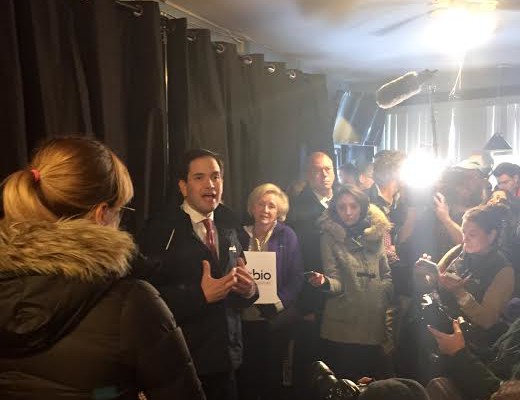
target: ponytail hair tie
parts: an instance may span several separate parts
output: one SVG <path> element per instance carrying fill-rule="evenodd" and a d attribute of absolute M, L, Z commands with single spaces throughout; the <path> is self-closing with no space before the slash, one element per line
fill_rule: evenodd
<path fill-rule="evenodd" d="M 38 183 L 40 180 L 41 176 L 40 172 L 36 169 L 31 169 L 30 172 L 32 173 L 33 177 L 35 183 Z"/>

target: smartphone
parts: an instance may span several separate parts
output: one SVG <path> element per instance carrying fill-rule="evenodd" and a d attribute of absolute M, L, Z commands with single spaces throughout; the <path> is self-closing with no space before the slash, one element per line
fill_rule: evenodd
<path fill-rule="evenodd" d="M 416 262 L 416 266 L 424 269 L 431 273 L 439 271 L 438 270 L 438 265 L 430 260 L 422 258 L 421 258 Z"/>
<path fill-rule="evenodd" d="M 304 272 L 304 277 L 308 277 L 307 278 L 314 275 L 317 272 L 313 271 L 306 271 L 308 272 Z"/>

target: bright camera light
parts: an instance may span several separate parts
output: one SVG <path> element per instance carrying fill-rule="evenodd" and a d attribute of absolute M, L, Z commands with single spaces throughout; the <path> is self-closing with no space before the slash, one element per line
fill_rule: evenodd
<path fill-rule="evenodd" d="M 401 171 L 401 180 L 409 187 L 420 189 L 430 187 L 439 179 L 445 167 L 445 161 L 435 158 L 433 154 L 424 150 L 419 150 L 410 154 L 404 162 Z"/>
<path fill-rule="evenodd" d="M 496 18 L 496 13 L 493 9 L 460 7 L 450 7 L 446 9 L 440 9 L 433 14 L 429 24 L 425 32 L 425 38 L 428 44 L 439 51 L 461 57 L 469 50 L 479 46 L 487 42 L 492 36 L 496 28 L 497 23 Z"/>

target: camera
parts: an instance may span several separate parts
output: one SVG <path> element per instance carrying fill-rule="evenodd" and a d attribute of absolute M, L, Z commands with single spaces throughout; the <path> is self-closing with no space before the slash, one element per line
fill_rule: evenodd
<path fill-rule="evenodd" d="M 421 314 L 420 318 L 422 323 L 425 327 L 428 325 L 444 333 L 449 334 L 453 334 L 453 320 L 459 316 L 451 315 L 447 307 L 442 304 L 436 292 L 422 295 L 421 310 Z M 473 348 L 486 347 L 487 345 L 486 341 L 479 330 L 466 320 L 458 321 L 468 347 Z M 431 338 L 432 343 L 435 341 Z"/>
<path fill-rule="evenodd" d="M 421 320 L 426 327 L 428 325 L 442 332 L 449 334 L 453 333 L 453 327 L 452 323 L 453 319 L 450 315 L 447 309 L 441 302 L 435 292 L 422 295 L 421 308 Z"/>
<path fill-rule="evenodd" d="M 366 385 L 359 385 L 348 379 L 338 379 L 326 364 L 320 360 L 312 364 L 311 377 L 311 385 L 316 399 L 331 400 L 356 400 L 366 387 Z"/>

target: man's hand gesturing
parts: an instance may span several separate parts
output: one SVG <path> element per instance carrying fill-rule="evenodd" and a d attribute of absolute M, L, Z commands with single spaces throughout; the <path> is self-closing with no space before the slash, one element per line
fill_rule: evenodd
<path fill-rule="evenodd" d="M 240 257 L 237 264 L 236 271 L 236 282 L 232 289 L 236 293 L 245 298 L 251 298 L 255 294 L 257 289 L 256 284 L 253 278 L 246 269 L 244 260 Z"/>
<path fill-rule="evenodd" d="M 219 301 L 225 298 L 237 282 L 237 268 L 233 268 L 230 272 L 221 278 L 213 278 L 211 275 L 211 268 L 209 262 L 203 259 L 202 264 L 203 272 L 201 282 L 201 287 L 207 302 L 212 303 Z"/>

